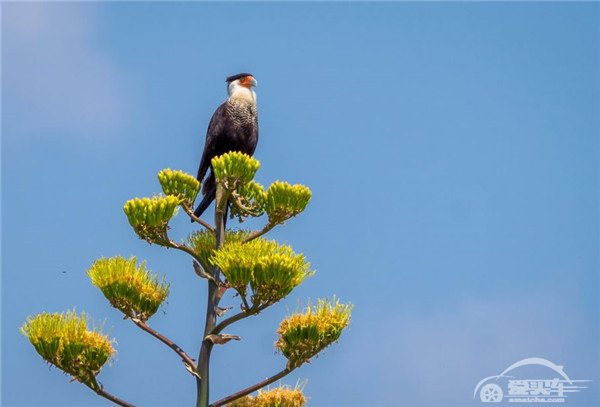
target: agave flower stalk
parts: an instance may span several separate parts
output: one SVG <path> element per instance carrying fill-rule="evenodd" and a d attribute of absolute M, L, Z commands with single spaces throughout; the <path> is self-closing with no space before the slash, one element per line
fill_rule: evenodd
<path fill-rule="evenodd" d="M 207 272 L 213 278 L 208 281 L 208 289 L 204 336 L 199 352 L 197 370 L 197 396 L 196 407 L 206 407 L 209 403 L 209 375 L 210 357 L 215 341 L 210 339 L 217 322 L 219 303 L 224 292 L 220 290 L 221 284 L 220 271 L 215 268 L 209 268 Z M 229 196 L 222 183 L 218 181 L 215 199 L 215 249 L 218 250 L 225 244 L 226 235 L 225 230 L 225 218 L 224 209 Z M 223 168 L 226 168 L 225 164 L 221 165 L 218 160 L 216 162 L 220 169 L 222 177 L 224 175 Z M 213 171 L 214 168 L 216 157 L 213 160 Z"/>
<path fill-rule="evenodd" d="M 204 333 L 197 362 L 170 339 L 149 326 L 148 322 L 168 296 L 169 284 L 147 269 L 144 262 L 139 263 L 135 257 L 127 259 L 122 257 L 102 258 L 93 263 L 88 272 L 91 282 L 99 288 L 111 305 L 141 329 L 171 348 L 182 360 L 186 369 L 195 376 L 197 387 L 196 407 L 209 407 L 210 356 L 215 345 L 221 345 L 241 337 L 222 332 L 234 323 L 259 313 L 289 295 L 292 290 L 314 273 L 304 255 L 293 251 L 291 247 L 261 237 L 270 230 L 304 211 L 311 198 L 311 190 L 305 186 L 276 181 L 266 189 L 253 179 L 261 163 L 246 154 L 231 152 L 215 158 L 211 162 L 216 181 L 214 227 L 193 215 L 192 209 L 201 185 L 192 175 L 167 168 L 159 172 L 158 179 L 165 196 L 132 199 L 126 202 L 123 209 L 131 226 L 139 237 L 147 242 L 182 251 L 191 256 L 196 274 L 206 279 L 208 291 Z M 351 306 L 334 299 L 330 301 L 321 300 L 314 306 L 286 318 L 279 326 L 276 347 L 287 359 L 285 368 L 271 377 L 213 403 L 214 407 L 232 403 L 238 406 L 249 405 L 263 407 L 303 407 L 306 401 L 300 390 L 281 387 L 265 391 L 259 391 L 287 375 L 336 341 L 349 323 Z M 132 405 L 106 392 L 96 378 L 102 367 L 114 353 L 111 341 L 97 329 L 88 330 L 86 315 L 78 317 L 73 311 L 62 314 L 42 314 L 28 319 L 22 329 L 39 354 L 48 362 L 58 367 L 102 396 L 122 406 Z M 189 236 L 187 242 L 177 243 L 168 237 L 169 223 L 180 206 L 193 220 L 206 228 Z M 241 223 L 246 218 L 267 215 L 267 223 L 260 231 L 233 231 L 225 229 L 225 216 L 228 206 Z M 241 311 L 231 316 L 223 317 L 227 309 L 218 306 L 227 289 L 234 289 L 241 302 Z M 257 396 L 248 396 L 258 390 Z"/>

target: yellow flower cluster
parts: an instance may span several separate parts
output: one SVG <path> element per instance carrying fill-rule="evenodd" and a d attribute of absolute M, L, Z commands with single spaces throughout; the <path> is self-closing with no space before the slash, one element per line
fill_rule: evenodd
<path fill-rule="evenodd" d="M 260 166 L 260 162 L 248 155 L 240 152 L 230 152 L 217 157 L 211 160 L 212 167 L 217 181 L 223 185 L 228 190 L 233 191 L 238 187 L 251 181 L 255 175 Z"/>
<path fill-rule="evenodd" d="M 159 282 L 157 275 L 147 270 L 144 262 L 138 265 L 135 256 L 128 259 L 118 256 L 110 258 L 102 258 L 93 263 L 88 272 L 93 284 L 98 287 L 113 306 L 131 318 L 137 318 L 144 321 L 151 317 L 158 309 L 169 293 L 169 287 L 164 278 Z"/>
<path fill-rule="evenodd" d="M 164 193 L 167 195 L 175 196 L 180 199 L 183 205 L 188 207 L 192 207 L 198 193 L 201 184 L 191 175 L 181 171 L 173 170 L 168 168 L 158 172 L 158 178 Z"/>
<path fill-rule="evenodd" d="M 276 181 L 266 190 L 266 198 L 265 209 L 268 215 L 270 224 L 278 224 L 283 222 L 290 218 L 295 216 L 302 212 L 306 207 L 310 200 L 312 195 L 311 190 L 307 187 L 303 185 L 297 184 L 293 186 L 286 182 Z"/>
<path fill-rule="evenodd" d="M 216 250 L 216 241 L 215 234 L 212 232 L 204 229 L 191 233 L 188 238 L 188 242 L 198 256 L 203 260 L 205 264 L 209 264 L 209 260 Z M 235 230 L 227 229 L 225 235 L 227 244 L 231 243 L 240 242 L 249 236 L 251 232 L 247 230 Z"/>
<path fill-rule="evenodd" d="M 210 258 L 210 262 L 221 270 L 229 283 L 241 296 L 246 297 L 248 284 L 252 291 L 252 301 L 255 306 L 277 302 L 286 296 L 307 277 L 311 275 L 310 265 L 305 259 L 303 255 L 294 253 L 290 246 L 280 245 L 275 241 L 259 238 L 246 243 L 227 243 Z"/>
<path fill-rule="evenodd" d="M 344 328 L 348 327 L 352 308 L 351 304 L 342 304 L 334 297 L 332 301 L 319 299 L 316 306 L 307 308 L 303 313 L 296 313 L 283 320 L 278 329 L 279 338 L 275 345 L 289 361 L 290 367 L 297 367 L 304 363 L 331 344 L 338 340 Z"/>
<path fill-rule="evenodd" d="M 179 198 L 170 195 L 164 197 L 142 198 L 135 198 L 127 201 L 124 207 L 124 211 L 128 218 L 130 224 L 141 239 L 143 239 L 151 243 L 165 244 L 167 239 L 166 233 L 168 221 L 172 218 L 179 204 Z"/>
<path fill-rule="evenodd" d="M 304 407 L 306 404 L 306 398 L 300 389 L 292 389 L 288 386 L 281 386 L 276 388 L 264 391 L 259 390 L 257 397 L 246 396 L 226 405 L 228 407 Z"/>
<path fill-rule="evenodd" d="M 96 385 L 95 378 L 103 366 L 115 352 L 110 339 L 96 329 L 88 330 L 88 316 L 82 312 L 80 317 L 73 310 L 62 313 L 42 313 L 28 318 L 25 324 L 21 327 L 21 331 L 28 339 L 43 359 L 59 368 L 77 380 L 92 386 Z"/>

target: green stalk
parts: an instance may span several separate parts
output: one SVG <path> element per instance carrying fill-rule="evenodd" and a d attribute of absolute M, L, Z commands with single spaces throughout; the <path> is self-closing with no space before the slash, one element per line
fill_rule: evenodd
<path fill-rule="evenodd" d="M 197 371 L 199 378 L 197 378 L 197 398 L 196 407 L 209 407 L 209 377 L 210 355 L 214 344 L 206 337 L 212 333 L 216 325 L 218 304 L 219 304 L 220 298 L 218 283 L 220 280 L 219 271 L 215 266 L 210 272 L 215 280 L 208 280 L 208 297 L 205 326 L 204 334 L 198 360 L 199 360 Z M 225 242 L 225 233 L 224 218 L 228 197 L 221 185 L 217 183 L 216 197 L 215 202 L 215 219 L 216 249 L 219 249 Z"/>

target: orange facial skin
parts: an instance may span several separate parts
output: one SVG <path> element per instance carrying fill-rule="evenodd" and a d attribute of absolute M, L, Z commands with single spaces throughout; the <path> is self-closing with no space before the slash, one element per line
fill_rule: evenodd
<path fill-rule="evenodd" d="M 247 76 L 240 79 L 240 84 L 245 87 L 249 88 L 253 86 L 255 82 L 254 78 L 251 76 Z"/>

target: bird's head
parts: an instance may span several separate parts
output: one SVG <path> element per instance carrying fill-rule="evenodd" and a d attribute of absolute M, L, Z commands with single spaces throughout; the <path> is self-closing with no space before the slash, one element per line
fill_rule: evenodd
<path fill-rule="evenodd" d="M 252 88 L 257 86 L 257 82 L 251 74 L 247 73 L 243 73 L 235 75 L 225 78 L 228 85 L 228 91 L 229 97 L 237 97 L 249 100 L 255 102 L 256 100 L 256 96 Z"/>

